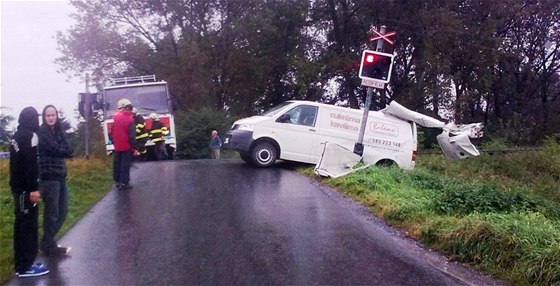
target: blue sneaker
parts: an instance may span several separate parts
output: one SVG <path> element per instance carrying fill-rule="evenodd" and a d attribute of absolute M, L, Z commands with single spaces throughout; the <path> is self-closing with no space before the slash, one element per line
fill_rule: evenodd
<path fill-rule="evenodd" d="M 49 271 L 44 265 L 40 264 L 33 264 L 30 268 L 30 269 L 25 272 L 21 273 L 16 272 L 17 277 L 23 278 L 24 277 L 32 277 L 44 275 L 49 273 Z"/>

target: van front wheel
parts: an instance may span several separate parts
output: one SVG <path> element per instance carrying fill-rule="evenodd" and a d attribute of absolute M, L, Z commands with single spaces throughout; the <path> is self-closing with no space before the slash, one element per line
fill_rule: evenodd
<path fill-rule="evenodd" d="M 251 155 L 253 162 L 256 166 L 263 167 L 267 167 L 271 166 L 275 163 L 277 156 L 277 152 L 274 146 L 267 142 L 260 142 L 255 145 L 251 151 Z"/>

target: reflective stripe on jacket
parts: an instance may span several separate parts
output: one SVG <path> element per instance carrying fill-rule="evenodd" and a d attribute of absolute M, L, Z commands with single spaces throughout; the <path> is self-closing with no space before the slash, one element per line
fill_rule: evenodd
<path fill-rule="evenodd" d="M 159 121 L 154 121 L 152 127 L 150 131 L 150 137 L 153 143 L 157 142 L 164 141 L 165 137 L 164 136 L 168 134 L 168 131 L 166 127 Z"/>
<path fill-rule="evenodd" d="M 146 123 L 142 115 L 140 114 L 136 114 L 135 116 L 134 114 L 135 127 L 135 131 L 136 137 L 134 137 L 138 140 L 143 139 L 145 138 L 147 141 L 149 134 L 146 128 Z"/>
<path fill-rule="evenodd" d="M 135 125 L 136 137 L 137 140 L 144 138 L 148 138 L 149 137 L 149 133 L 145 130 L 146 124 L 145 122 L 141 122 L 143 123 L 138 123 Z"/>

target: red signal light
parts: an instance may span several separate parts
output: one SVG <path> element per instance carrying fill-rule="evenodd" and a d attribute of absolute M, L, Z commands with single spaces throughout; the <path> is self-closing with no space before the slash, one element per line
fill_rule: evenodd
<path fill-rule="evenodd" d="M 365 50 L 362 55 L 362 59 L 359 73 L 359 77 L 363 79 L 367 79 L 374 80 L 379 82 L 388 83 L 391 75 L 394 55 L 375 51 Z"/>

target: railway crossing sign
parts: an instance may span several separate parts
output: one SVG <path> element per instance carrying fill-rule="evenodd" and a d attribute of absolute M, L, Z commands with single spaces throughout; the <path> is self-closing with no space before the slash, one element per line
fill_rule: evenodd
<path fill-rule="evenodd" d="M 369 39 L 370 41 L 371 42 L 377 40 L 382 39 L 386 41 L 390 44 L 393 45 L 394 43 L 394 41 L 388 38 L 391 36 L 392 36 L 396 35 L 396 31 L 389 32 L 384 34 L 378 31 L 377 30 L 374 26 L 370 31 L 375 35 Z"/>

